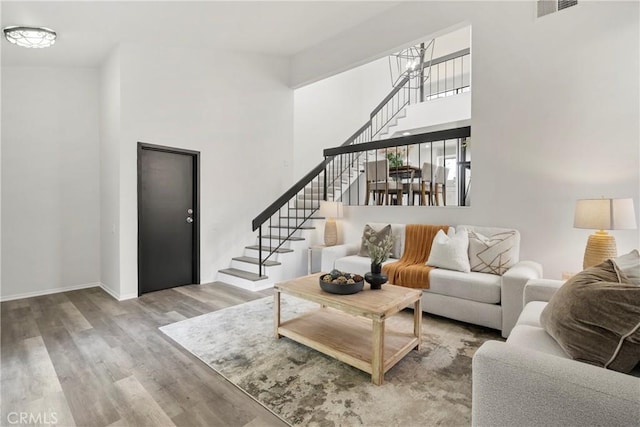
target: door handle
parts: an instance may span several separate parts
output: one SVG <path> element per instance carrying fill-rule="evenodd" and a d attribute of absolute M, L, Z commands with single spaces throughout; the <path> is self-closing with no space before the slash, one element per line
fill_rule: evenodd
<path fill-rule="evenodd" d="M 191 217 L 187 217 L 186 220 L 187 223 L 193 223 L 193 218 Z"/>

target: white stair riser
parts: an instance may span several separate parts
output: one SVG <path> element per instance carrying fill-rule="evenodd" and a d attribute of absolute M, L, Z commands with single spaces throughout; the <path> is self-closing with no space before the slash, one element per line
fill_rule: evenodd
<path fill-rule="evenodd" d="M 306 188 L 306 192 L 310 193 L 319 194 L 323 194 L 324 190 L 324 186 L 321 184 L 319 185 L 315 185 L 307 186 Z"/>
<path fill-rule="evenodd" d="M 325 195 L 325 193 L 324 192 L 320 193 L 313 193 L 307 192 L 305 193 L 301 192 L 296 195 L 296 199 L 300 199 L 304 198 L 306 199 L 323 200 Z M 329 189 L 326 193 L 327 197 L 335 196 L 340 194 L 340 189 L 339 187 L 335 189 Z"/>
<path fill-rule="evenodd" d="M 324 200 L 324 197 L 318 197 L 317 195 L 303 194 L 299 194 L 297 197 L 297 201 L 317 202 L 320 201 Z M 340 193 L 339 191 L 335 191 L 337 192 L 329 193 L 327 195 L 327 199 L 329 199 L 339 197 Z M 344 185 L 347 186 L 347 184 Z"/>
<path fill-rule="evenodd" d="M 295 230 L 291 228 L 276 228 L 268 229 L 272 232 L 270 234 L 279 235 L 279 231 L 281 231 L 283 236 L 289 235 L 288 234 L 293 232 L 292 236 L 297 238 L 298 237 L 307 238 L 305 237 L 314 233 L 318 226 L 315 226 L 315 228 L 309 229 L 303 228 L 305 229 L 297 229 Z M 307 226 L 306 222 L 303 226 Z"/>
<path fill-rule="evenodd" d="M 252 273 L 258 274 L 258 265 L 240 261 L 236 260 L 232 260 L 230 267 L 245 271 Z M 278 265 L 274 266 L 263 266 L 262 273 L 263 275 L 267 275 L 270 279 L 277 271 L 277 270 L 282 268 L 282 265 Z M 272 260 L 270 257 L 269 259 L 271 262 Z"/>
<path fill-rule="evenodd" d="M 276 253 L 272 255 L 269 259 L 273 261 L 277 261 L 283 263 L 287 261 L 287 256 L 293 252 L 288 252 L 286 253 Z M 244 252 L 244 256 L 252 257 L 257 258 L 259 257 L 258 250 L 254 249 L 245 248 Z M 264 257 L 268 255 L 268 252 L 263 248 L 262 256 Z"/>
<path fill-rule="evenodd" d="M 295 249 L 296 247 L 300 247 L 301 244 L 305 246 L 309 245 L 309 239 L 303 236 L 303 240 L 288 240 L 284 241 L 280 247 L 286 249 Z M 267 238 L 263 237 L 262 242 L 263 246 L 268 247 L 268 246 L 275 247 L 279 245 L 281 241 L 276 238 Z M 309 230 L 314 233 L 309 233 L 309 237 L 316 235 L 317 231 L 315 230 Z M 256 239 L 255 245 L 258 245 L 258 239 Z"/>
<path fill-rule="evenodd" d="M 328 180 L 327 185 L 327 190 L 330 191 L 333 189 L 339 189 L 340 181 L 340 174 L 336 172 L 336 176 Z M 306 187 L 306 192 L 323 193 L 324 189 L 324 183 L 320 183 L 318 184 L 313 184 Z M 346 177 L 355 175 L 359 172 L 356 170 L 354 170 L 350 173 L 349 171 L 343 171 L 342 175 L 344 182 L 348 182 Z M 301 190 L 302 193 L 305 190 Z"/>
<path fill-rule="evenodd" d="M 218 271 L 216 280 L 247 290 L 254 291 L 258 291 L 267 289 L 272 287 L 275 282 L 272 278 L 268 278 L 263 280 L 257 281 L 252 281 L 241 278 L 223 273 L 219 272 Z"/>
<path fill-rule="evenodd" d="M 269 228 L 269 234 L 286 236 L 292 233 L 292 237 L 304 237 L 305 233 L 313 230 L 314 229 L 300 228 L 293 228 L 296 227 L 292 224 L 287 228 L 286 223 L 280 228 Z M 300 226 L 303 227 L 309 227 L 306 223 Z M 266 234 L 266 230 L 263 230 L 263 234 Z"/>
<path fill-rule="evenodd" d="M 319 219 L 315 219 L 311 218 L 304 220 L 304 218 L 281 218 L 277 219 L 279 224 L 285 226 L 301 226 L 317 227 Z"/>
<path fill-rule="evenodd" d="M 284 241 L 281 246 L 280 243 L 283 241 L 273 238 L 271 239 L 263 237 L 262 240 L 262 245 L 265 247 L 279 247 L 283 249 L 290 249 L 290 246 L 292 241 Z M 259 238 L 255 240 L 254 245 L 258 245 L 259 243 Z M 262 250 L 265 251 L 267 250 Z"/>
<path fill-rule="evenodd" d="M 319 207 L 319 202 L 315 201 L 306 201 L 298 200 L 294 203 L 294 207 L 300 209 L 304 208 L 309 209 L 318 209 Z"/>

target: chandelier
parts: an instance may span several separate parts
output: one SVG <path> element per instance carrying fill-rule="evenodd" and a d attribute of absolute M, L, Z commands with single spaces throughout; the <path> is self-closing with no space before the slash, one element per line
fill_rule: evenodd
<path fill-rule="evenodd" d="M 4 28 L 4 34 L 6 39 L 11 43 L 22 47 L 31 48 L 44 48 L 52 46 L 55 43 L 57 35 L 53 30 L 42 27 L 11 26 Z"/>
<path fill-rule="evenodd" d="M 389 61 L 390 74 L 392 82 L 393 87 L 402 79 L 406 76 L 415 77 L 416 73 L 424 67 L 425 60 L 430 61 L 432 58 L 435 45 L 435 39 L 432 40 L 426 44 L 422 43 L 406 48 L 388 57 Z"/>

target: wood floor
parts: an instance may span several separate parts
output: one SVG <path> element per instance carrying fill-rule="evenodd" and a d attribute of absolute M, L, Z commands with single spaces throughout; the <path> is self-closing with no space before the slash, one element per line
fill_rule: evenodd
<path fill-rule="evenodd" d="M 146 294 L 137 299 L 119 302 L 99 288 L 94 288 L 1 303 L 1 425 L 118 426 L 282 426 L 286 424 L 159 331 L 158 327 L 268 295 L 270 292 L 254 293 L 217 282 L 212 284 L 187 286 Z"/>

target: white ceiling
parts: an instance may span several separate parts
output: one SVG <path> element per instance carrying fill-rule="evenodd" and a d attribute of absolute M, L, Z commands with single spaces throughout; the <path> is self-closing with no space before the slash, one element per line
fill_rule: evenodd
<path fill-rule="evenodd" d="M 63 66 L 98 66 L 114 46 L 121 42 L 157 43 L 168 46 L 180 46 L 185 45 L 286 56 L 291 56 L 306 50 L 359 24 L 399 4 L 399 1 L 358 1 L 344 2 L 306 1 L 284 2 L 260 1 L 173 1 L 169 2 L 151 1 L 1 1 L 1 24 L 3 28 L 12 25 L 42 26 L 54 29 L 58 34 L 58 40 L 51 49 L 25 49 L 10 44 L 2 37 L 2 65 Z"/>

